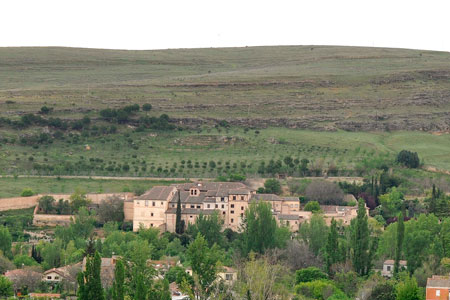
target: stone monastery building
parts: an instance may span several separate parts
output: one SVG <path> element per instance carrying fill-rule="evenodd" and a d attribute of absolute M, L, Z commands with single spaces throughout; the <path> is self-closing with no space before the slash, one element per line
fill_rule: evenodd
<path fill-rule="evenodd" d="M 224 221 L 224 227 L 238 231 L 247 208 L 252 201 L 266 201 L 271 203 L 273 213 L 278 223 L 289 226 L 292 231 L 298 231 L 300 224 L 311 217 L 311 212 L 302 211 L 298 197 L 282 197 L 272 194 L 258 194 L 243 183 L 235 182 L 199 182 L 195 183 L 176 184 L 169 186 L 156 186 L 133 200 L 133 230 L 137 231 L 141 225 L 146 228 L 153 227 L 159 228 L 162 232 L 166 231 L 175 232 L 177 202 L 179 198 L 181 203 L 182 218 L 187 226 L 195 221 L 200 214 L 209 215 L 216 211 L 221 215 Z M 357 207 L 329 206 L 322 206 L 325 219 L 333 217 L 337 220 L 342 219 L 345 224 L 349 224 L 351 219 L 356 216 Z"/>

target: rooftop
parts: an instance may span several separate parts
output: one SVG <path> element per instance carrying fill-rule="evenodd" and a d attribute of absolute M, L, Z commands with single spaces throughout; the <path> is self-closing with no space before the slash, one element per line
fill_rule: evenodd
<path fill-rule="evenodd" d="M 438 288 L 450 288 L 450 276 L 441 276 L 433 275 L 432 278 L 428 278 L 427 281 L 427 288 L 433 287 Z"/>

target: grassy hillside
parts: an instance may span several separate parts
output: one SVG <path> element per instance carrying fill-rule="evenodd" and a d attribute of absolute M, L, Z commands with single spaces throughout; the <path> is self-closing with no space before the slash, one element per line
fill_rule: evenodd
<path fill-rule="evenodd" d="M 124 51 L 66 48 L 0 48 L 0 114 L 12 114 L 37 111 L 44 104 L 54 106 L 55 114 L 66 117 L 107 107 L 117 107 L 129 103 L 151 103 L 155 108 L 154 113 L 167 112 L 170 116 L 196 123 L 207 120 L 225 119 L 238 125 L 251 125 L 264 128 L 268 124 L 287 127 L 329 130 L 340 129 L 356 131 L 365 130 L 448 130 L 450 106 L 450 53 L 397 49 L 315 46 L 265 47 L 143 51 Z"/>
<path fill-rule="evenodd" d="M 16 128 L 0 123 L 0 172 L 4 174 L 62 174 L 191 177 L 213 177 L 221 173 L 234 172 L 255 175 L 261 162 L 290 156 L 294 159 L 308 158 L 314 167 L 326 169 L 337 167 L 345 175 L 365 167 L 375 158 L 392 160 L 401 149 L 417 151 L 426 165 L 450 171 L 450 53 L 397 49 L 311 46 L 293 46 L 149 51 L 127 51 L 63 48 L 0 48 L 0 117 L 15 121 L 28 113 L 38 114 L 43 105 L 54 110 L 43 118 L 58 118 L 70 122 L 87 116 L 92 122 L 82 130 L 70 127 L 57 137 L 58 129 L 41 125 Z M 102 132 L 112 124 L 100 118 L 99 111 L 106 108 L 118 108 L 134 104 L 150 103 L 154 107 L 150 112 L 138 111 L 130 124 L 117 124 L 117 131 L 109 133 Z M 148 129 L 137 131 L 135 122 L 141 117 L 152 117 L 167 113 L 172 123 L 181 129 L 167 131 Z M 52 140 L 31 144 L 22 140 L 48 134 Z M 231 126 L 218 126 L 220 120 L 226 120 Z M 213 161 L 218 165 L 211 170 L 209 161 Z"/>

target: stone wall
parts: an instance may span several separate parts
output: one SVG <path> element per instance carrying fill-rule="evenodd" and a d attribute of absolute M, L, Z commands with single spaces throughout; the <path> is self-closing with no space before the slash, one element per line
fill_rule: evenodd
<path fill-rule="evenodd" d="M 32 207 L 37 205 L 39 198 L 45 195 L 53 196 L 56 201 L 60 199 L 69 200 L 71 194 L 42 194 L 29 197 L 0 198 L 0 211 L 15 209 L 23 209 Z M 133 199 L 134 195 L 133 193 L 107 193 L 103 194 L 86 194 L 87 198 L 91 200 L 95 204 L 99 204 L 103 200 L 109 197 L 114 196 L 118 196 L 124 199 L 124 201 L 128 201 Z"/>
<path fill-rule="evenodd" d="M 133 221 L 134 209 L 134 205 L 133 201 L 125 201 L 124 204 L 124 221 Z"/>
<path fill-rule="evenodd" d="M 46 226 L 69 225 L 71 221 L 74 216 L 72 215 L 64 215 L 42 214 L 37 214 L 38 206 L 36 206 L 34 211 L 33 220 L 33 225 L 36 226 Z"/>
<path fill-rule="evenodd" d="M 22 197 L 4 198 L 0 199 L 0 211 L 4 211 L 14 209 L 23 209 L 32 207 L 36 205 L 38 201 L 39 195 L 35 195 L 37 196 L 26 197 Z"/>

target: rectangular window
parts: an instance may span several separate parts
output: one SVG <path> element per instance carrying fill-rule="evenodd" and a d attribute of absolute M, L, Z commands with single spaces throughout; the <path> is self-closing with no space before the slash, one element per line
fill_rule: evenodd
<path fill-rule="evenodd" d="M 161 202 L 161 205 L 163 205 L 163 202 Z"/>
<path fill-rule="evenodd" d="M 151 213 L 152 218 L 154 215 L 154 213 Z"/>
<path fill-rule="evenodd" d="M 153 201 L 152 204 L 152 206 L 156 206 L 156 202 Z"/>
<path fill-rule="evenodd" d="M 224 205 L 222 204 L 221 206 L 223 210 L 224 206 Z"/>
<path fill-rule="evenodd" d="M 233 217 L 232 219 L 231 217 L 231 223 L 235 222 L 234 221 Z"/>
<path fill-rule="evenodd" d="M 244 200 L 244 196 L 241 196 L 241 200 L 243 201 Z"/>
<path fill-rule="evenodd" d="M 194 208 L 195 208 L 195 205 L 192 205 L 189 207 Z"/>
<path fill-rule="evenodd" d="M 50 280 L 53 278 L 51 276 L 47 276 L 47 279 Z"/>
<path fill-rule="evenodd" d="M 149 205 L 149 201 L 147 200 L 145 200 L 145 206 L 148 206 Z"/>
<path fill-rule="evenodd" d="M 233 214 L 234 214 L 234 210 L 231 210 L 230 213 Z"/>
<path fill-rule="evenodd" d="M 240 214 L 242 218 L 244 215 L 242 212 L 241 214 Z"/>
<path fill-rule="evenodd" d="M 207 204 L 207 208 L 210 208 L 210 204 Z"/>
<path fill-rule="evenodd" d="M 236 200 L 236 196 L 233 196 L 233 200 Z"/>
<path fill-rule="evenodd" d="M 231 204 L 231 208 L 234 208 L 234 204 Z"/>
<path fill-rule="evenodd" d="M 225 200 L 225 198 L 223 197 L 221 197 L 221 202 L 224 202 Z"/>
<path fill-rule="evenodd" d="M 387 271 L 391 271 L 391 266 L 387 266 Z"/>
<path fill-rule="evenodd" d="M 227 212 L 223 211 L 223 215 L 225 215 L 225 213 Z"/>
<path fill-rule="evenodd" d="M 192 214 L 190 217 L 191 218 L 193 218 Z"/>
<path fill-rule="evenodd" d="M 199 205 L 197 205 L 197 209 L 200 209 L 202 207 Z"/>
<path fill-rule="evenodd" d="M 440 290 L 436 290 L 436 296 L 440 296 Z"/>
<path fill-rule="evenodd" d="M 244 206 L 241 206 L 241 210 L 244 210 Z"/>
<path fill-rule="evenodd" d="M 233 278 L 232 274 L 226 274 L 226 279 L 227 281 L 231 281 Z"/>
<path fill-rule="evenodd" d="M 55 276 L 55 278 L 53 279 L 58 280 L 59 278 L 59 276 Z"/>

